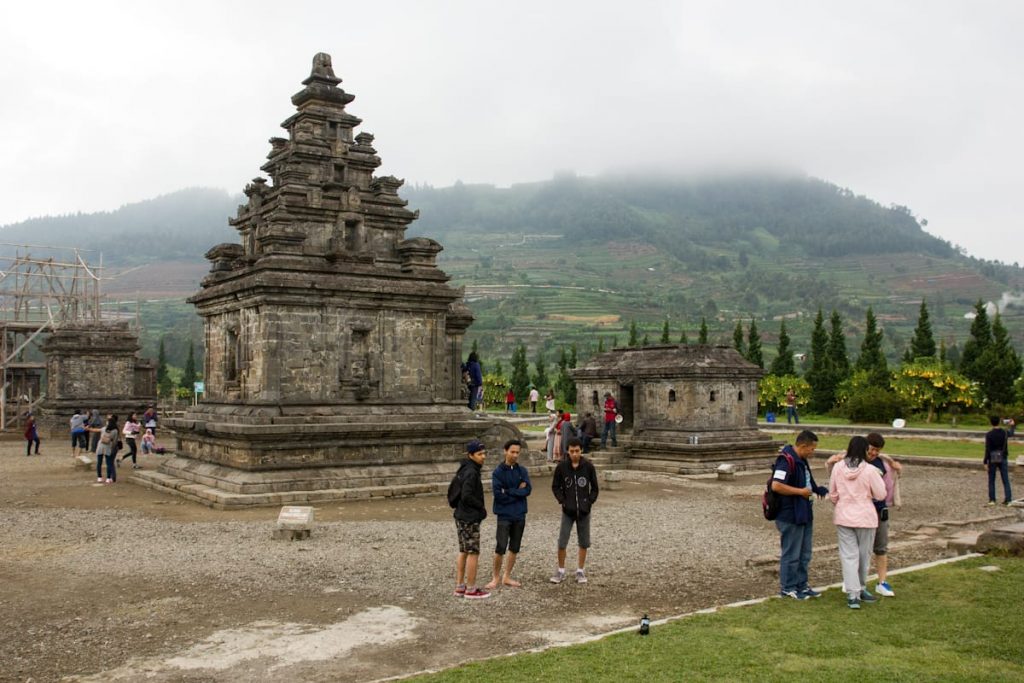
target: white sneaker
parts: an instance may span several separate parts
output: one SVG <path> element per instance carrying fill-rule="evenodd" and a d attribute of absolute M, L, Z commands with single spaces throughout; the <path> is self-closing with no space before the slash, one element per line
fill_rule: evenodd
<path fill-rule="evenodd" d="M 97 483 L 103 483 L 104 481 L 105 480 L 101 477 L 98 477 L 97 479 Z"/>
<path fill-rule="evenodd" d="M 565 571 L 557 571 L 550 579 L 550 583 L 561 584 L 565 579 Z"/>
<path fill-rule="evenodd" d="M 895 594 L 890 585 L 886 582 L 879 582 L 876 586 L 876 593 L 883 596 L 888 597 L 894 597 Z"/>
<path fill-rule="evenodd" d="M 587 578 L 583 570 L 578 569 L 575 575 L 577 583 L 582 584 L 587 583 Z"/>

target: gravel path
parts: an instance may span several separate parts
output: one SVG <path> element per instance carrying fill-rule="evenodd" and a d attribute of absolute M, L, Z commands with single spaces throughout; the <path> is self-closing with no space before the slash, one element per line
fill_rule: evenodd
<path fill-rule="evenodd" d="M 546 476 L 536 475 L 525 539 L 516 574 L 525 587 L 497 591 L 490 600 L 471 602 L 451 597 L 456 535 L 442 497 L 319 506 L 313 538 L 302 542 L 271 541 L 277 509 L 219 513 L 126 483 L 98 486 L 89 470 L 73 467 L 64 451 L 26 459 L 18 442 L 0 442 L 1 506 L 5 521 L 0 534 L 0 621 L 0 680 L 147 680 L 159 681 L 368 680 L 566 640 L 630 624 L 645 612 L 657 618 L 776 591 L 774 574 L 747 564 L 749 559 L 778 552 L 774 526 L 760 517 L 759 496 L 766 474 L 748 475 L 726 484 L 711 479 L 627 481 L 620 490 L 603 491 L 594 511 L 588 585 L 550 584 L 558 516 Z M 907 466 L 904 484 L 905 507 L 893 515 L 894 540 L 908 538 L 917 526 L 944 520 L 990 518 L 1007 511 L 984 509 L 985 483 L 982 471 Z M 924 543 L 892 555 L 892 568 L 946 555 L 936 544 Z M 813 583 L 824 584 L 839 579 L 835 552 L 820 551 L 811 565 Z M 828 504 L 818 503 L 817 547 L 835 543 Z M 488 579 L 494 526 L 491 517 L 484 524 L 480 584 Z M 149 455 L 142 462 L 151 468 L 158 463 Z M 574 546 L 570 546 L 569 571 L 574 567 Z"/>

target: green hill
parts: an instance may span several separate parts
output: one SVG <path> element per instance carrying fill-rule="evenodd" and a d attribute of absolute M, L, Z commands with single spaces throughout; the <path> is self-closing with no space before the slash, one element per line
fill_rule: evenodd
<path fill-rule="evenodd" d="M 443 243 L 442 266 L 465 291 L 477 320 L 468 333 L 487 359 L 501 359 L 506 368 L 515 342 L 526 341 L 531 361 L 540 347 L 552 362 L 557 348 L 575 342 L 584 357 L 599 345 L 625 344 L 631 320 L 654 342 L 658 341 L 666 319 L 675 343 L 683 330 L 695 341 L 701 317 L 707 318 L 712 340 L 730 344 L 736 320 L 757 319 L 768 360 L 773 357 L 780 320 L 786 319 L 795 352 L 805 351 L 816 309 L 837 309 L 845 319 L 850 356 L 857 355 L 865 309 L 871 304 L 885 330 L 885 349 L 891 360 L 898 359 L 910 338 L 922 296 L 928 303 L 936 336 L 951 346 L 967 338 L 969 323 L 963 317 L 978 298 L 995 301 L 1024 287 L 1024 271 L 1017 267 L 972 258 L 932 235 L 906 207 L 888 207 L 818 179 L 793 176 L 746 175 L 706 179 L 626 176 L 570 177 L 503 188 L 460 184 L 447 188 L 405 187 L 401 193 L 421 214 L 408 233 L 433 237 Z M 144 298 L 183 298 L 198 288 L 203 253 L 214 244 L 238 239 L 226 221 L 241 199 L 219 190 L 192 188 L 103 213 L 40 218 L 0 228 L 3 242 L 78 246 L 102 251 L 105 265 L 118 267 L 160 261 L 164 266 L 146 268 L 142 280 L 121 283 Z M 185 305 L 143 304 L 142 317 L 150 323 L 143 341 L 148 353 L 164 330 L 200 339 L 195 319 Z M 1024 309 L 1011 304 L 1002 312 L 1017 348 L 1024 348 Z M 186 350 L 174 348 L 168 351 L 175 360 Z"/>

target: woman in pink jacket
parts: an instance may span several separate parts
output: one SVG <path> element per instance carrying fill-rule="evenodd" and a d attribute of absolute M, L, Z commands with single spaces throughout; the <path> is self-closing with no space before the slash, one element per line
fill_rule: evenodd
<path fill-rule="evenodd" d="M 866 582 L 875 533 L 878 523 L 878 514 L 873 501 L 885 499 L 886 489 L 880 470 L 865 461 L 869 444 L 865 437 L 855 436 L 849 442 L 844 459 L 836 464 L 830 476 L 829 496 L 834 505 L 834 522 L 837 528 L 839 554 L 842 568 L 843 586 L 848 598 L 848 607 L 859 610 L 861 601 L 874 603 L 878 599 L 866 589 Z"/>

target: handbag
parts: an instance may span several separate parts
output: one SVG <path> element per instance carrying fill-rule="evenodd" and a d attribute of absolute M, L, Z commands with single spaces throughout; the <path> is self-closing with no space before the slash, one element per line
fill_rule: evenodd
<path fill-rule="evenodd" d="M 997 449 L 989 451 L 989 463 L 995 465 L 999 465 L 1003 463 L 1005 451 L 1000 449 Z"/>

